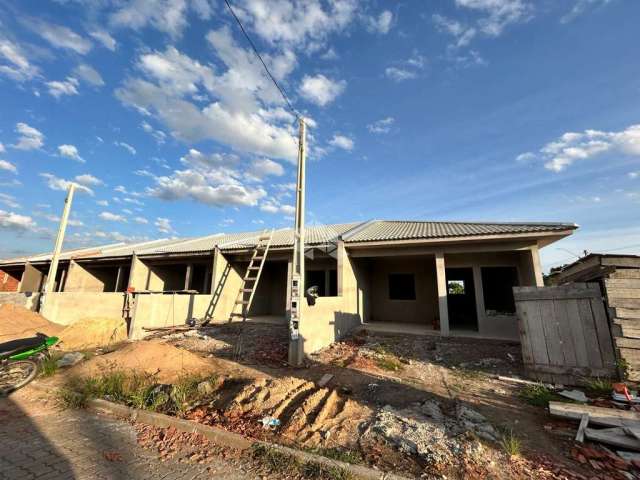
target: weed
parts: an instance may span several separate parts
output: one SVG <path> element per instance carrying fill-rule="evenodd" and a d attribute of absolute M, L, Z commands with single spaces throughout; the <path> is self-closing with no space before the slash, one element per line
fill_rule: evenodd
<path fill-rule="evenodd" d="M 77 409 L 86 408 L 89 399 L 93 397 L 93 393 L 86 380 L 84 380 L 79 377 L 71 377 L 61 388 L 56 391 L 56 400 L 59 406 L 63 408 L 72 408 Z"/>
<path fill-rule="evenodd" d="M 51 354 L 45 357 L 40 363 L 40 373 L 42 377 L 48 377 L 52 376 L 56 373 L 59 368 L 57 362 L 60 357 L 61 359 L 61 354 Z"/>
<path fill-rule="evenodd" d="M 286 472 L 292 469 L 297 469 L 300 465 L 296 458 L 288 454 L 273 448 L 258 444 L 253 446 L 253 457 L 257 460 L 266 465 L 270 470 L 278 472 Z"/>
<path fill-rule="evenodd" d="M 270 471 L 292 476 L 297 474 L 304 478 L 322 480 L 352 480 L 353 476 L 347 471 L 337 467 L 327 467 L 319 463 L 312 461 L 301 463 L 293 456 L 274 448 L 258 444 L 254 444 L 252 454 L 253 458 L 267 467 Z"/>
<path fill-rule="evenodd" d="M 609 395 L 612 390 L 612 383 L 610 379 L 602 378 L 594 378 L 590 379 L 585 379 L 585 386 L 588 391 L 596 395 Z"/>
<path fill-rule="evenodd" d="M 520 440 L 514 435 L 512 430 L 510 430 L 503 435 L 500 441 L 500 445 L 505 453 L 511 456 L 519 456 L 521 451 L 521 447 Z"/>
<path fill-rule="evenodd" d="M 319 448 L 307 449 L 309 452 L 329 458 L 347 463 L 354 464 L 361 464 L 364 460 L 360 452 L 353 450 L 333 447 L 331 448 Z"/>
<path fill-rule="evenodd" d="M 621 358 L 616 361 L 616 366 L 620 375 L 622 380 L 627 380 L 629 376 L 629 364 L 626 359 L 622 358 Z"/>
<path fill-rule="evenodd" d="M 557 399 L 557 395 L 556 395 L 542 384 L 536 384 L 534 385 L 528 385 L 524 386 L 519 395 L 523 400 L 532 405 L 537 406 L 546 407 L 549 401 Z"/>
<path fill-rule="evenodd" d="M 376 359 L 376 363 L 379 368 L 386 370 L 393 371 L 397 371 L 402 369 L 402 363 L 396 358 L 392 356 L 384 356 Z"/>
<path fill-rule="evenodd" d="M 486 373 L 481 371 L 465 368 L 459 368 L 455 370 L 455 374 L 459 377 L 464 380 L 471 380 L 480 379 L 486 377 Z"/>
<path fill-rule="evenodd" d="M 177 382 L 173 386 L 171 393 L 171 398 L 174 403 L 176 412 L 181 416 L 186 413 L 189 403 L 194 400 L 199 396 L 198 385 L 202 380 L 202 376 L 191 375 L 187 375 L 179 378 Z"/>

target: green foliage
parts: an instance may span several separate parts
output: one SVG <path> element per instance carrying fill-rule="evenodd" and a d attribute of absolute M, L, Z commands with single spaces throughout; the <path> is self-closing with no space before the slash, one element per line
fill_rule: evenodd
<path fill-rule="evenodd" d="M 186 376 L 180 377 L 171 390 L 171 398 L 174 404 L 176 412 L 181 416 L 185 414 L 189 406 L 189 403 L 195 400 L 199 397 L 198 388 L 198 384 L 203 381 L 203 376 L 187 375 Z"/>
<path fill-rule="evenodd" d="M 621 358 L 616 361 L 616 364 L 617 368 L 622 380 L 628 380 L 629 374 L 629 364 L 626 359 L 622 358 Z"/>
<path fill-rule="evenodd" d="M 377 358 L 376 361 L 377 366 L 382 369 L 392 371 L 397 371 L 402 369 L 402 363 L 396 358 L 392 356 L 382 356 L 384 357 Z"/>
<path fill-rule="evenodd" d="M 500 441 L 500 445 L 505 453 L 511 456 L 519 456 L 521 452 L 521 444 L 519 439 L 514 435 L 512 430 L 510 430 L 503 435 Z"/>
<path fill-rule="evenodd" d="M 79 409 L 86 408 L 89 400 L 93 396 L 90 388 L 88 388 L 86 380 L 79 377 L 70 377 L 61 388 L 56 391 L 56 400 L 59 406 L 63 408 L 68 408 Z"/>
<path fill-rule="evenodd" d="M 59 368 L 57 362 L 61 356 L 58 354 L 52 354 L 45 357 L 40 363 L 40 375 L 43 377 L 48 377 L 52 376 L 57 372 Z"/>
<path fill-rule="evenodd" d="M 309 452 L 329 458 L 347 463 L 354 464 L 362 464 L 364 460 L 360 452 L 353 450 L 343 448 L 334 447 L 330 448 L 320 448 L 308 449 Z"/>
<path fill-rule="evenodd" d="M 525 385 L 520 392 L 520 397 L 529 404 L 536 406 L 546 407 L 549 401 L 555 400 L 559 397 L 542 384 L 536 384 L 534 385 Z"/>
<path fill-rule="evenodd" d="M 610 379 L 602 378 L 591 378 L 589 379 L 585 379 L 585 386 L 588 391 L 593 394 L 598 395 L 610 395 L 612 391 L 612 383 Z"/>
<path fill-rule="evenodd" d="M 298 475 L 303 478 L 323 480 L 352 480 L 353 476 L 348 471 L 335 467 L 327 467 L 319 463 L 312 461 L 302 463 L 295 457 L 287 453 L 274 448 L 258 444 L 253 445 L 252 455 L 255 460 L 260 462 L 272 472 L 281 474 L 284 477 Z"/>

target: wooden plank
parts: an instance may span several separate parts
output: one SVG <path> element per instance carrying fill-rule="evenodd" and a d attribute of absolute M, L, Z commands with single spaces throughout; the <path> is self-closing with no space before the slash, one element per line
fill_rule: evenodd
<path fill-rule="evenodd" d="M 523 319 L 526 323 L 526 331 L 531 345 L 532 363 L 549 364 L 549 357 L 543 329 L 543 325 L 541 317 L 541 310 L 539 302 L 527 302 L 520 305 L 524 309 Z"/>
<path fill-rule="evenodd" d="M 514 299 L 517 301 L 548 300 L 574 298 L 601 298 L 602 296 L 598 284 L 575 283 L 566 285 L 546 287 L 513 287 Z"/>
<path fill-rule="evenodd" d="M 558 341 L 561 347 L 564 358 L 563 366 L 569 366 L 574 367 L 578 365 L 573 337 L 572 326 L 569 320 L 568 306 L 568 302 L 575 301 L 574 299 L 562 300 L 558 299 L 553 302 L 554 311 L 554 315 L 559 333 Z M 579 323 L 580 319 L 578 317 L 578 331 L 582 331 L 582 327 Z"/>
<path fill-rule="evenodd" d="M 527 366 L 534 371 L 557 376 L 565 374 L 580 379 L 584 379 L 584 377 L 612 377 L 616 371 L 613 366 L 599 368 L 589 367 L 572 367 L 561 365 L 533 364 Z M 560 383 L 570 385 L 569 383 L 554 381 L 556 383 Z"/>
<path fill-rule="evenodd" d="M 626 434 L 623 428 L 592 429 L 587 428 L 585 431 L 585 437 L 590 440 L 615 446 L 616 447 L 639 451 L 640 451 L 640 440 L 637 439 Z"/>
<path fill-rule="evenodd" d="M 582 324 L 582 328 L 585 343 L 584 346 L 587 352 L 589 365 L 597 368 L 604 366 L 601 355 L 595 323 L 593 322 L 591 306 L 589 299 L 582 299 L 577 301 L 580 316 Z"/>
<path fill-rule="evenodd" d="M 580 404 L 553 401 L 549 402 L 550 415 L 577 420 L 581 420 L 584 414 L 589 414 L 589 424 L 596 425 L 612 427 L 621 427 L 640 428 L 640 414 L 634 411 L 620 410 L 610 408 L 598 407 Z"/>
<path fill-rule="evenodd" d="M 624 430 L 626 434 L 631 436 L 639 440 L 640 440 L 640 428 L 629 427 L 625 427 Z"/>
<path fill-rule="evenodd" d="M 610 288 L 638 289 L 640 289 L 640 277 L 637 279 L 605 279 L 605 284 L 607 291 Z"/>
<path fill-rule="evenodd" d="M 606 291 L 607 295 L 607 298 L 628 299 L 640 299 L 640 289 L 636 288 L 607 287 Z"/>
<path fill-rule="evenodd" d="M 616 308 L 620 307 L 624 309 L 636 309 L 636 310 L 640 309 L 640 299 L 628 298 L 615 298 L 608 295 L 607 302 L 610 307 L 616 307 Z M 618 314 L 615 315 L 619 316 Z"/>
<path fill-rule="evenodd" d="M 566 364 L 563 352 L 564 347 L 562 344 L 558 323 L 558 321 L 555 317 L 554 300 L 542 300 L 540 303 L 540 311 L 546 345 L 549 358 L 549 364 L 559 366 Z"/>
<path fill-rule="evenodd" d="M 629 320 L 614 318 L 611 328 L 614 337 L 625 337 L 629 338 L 640 339 L 640 320 Z M 616 334 L 615 326 L 619 329 L 619 333 Z"/>
<path fill-rule="evenodd" d="M 576 434 L 575 441 L 582 443 L 584 442 L 585 431 L 588 425 L 589 421 L 589 414 L 585 412 L 582 416 L 577 433 Z"/>
<path fill-rule="evenodd" d="M 523 362 L 525 365 L 534 363 L 533 346 L 531 336 L 528 330 L 529 316 L 529 312 L 528 310 L 537 308 L 536 307 L 535 303 L 531 302 L 528 303 L 524 302 L 518 302 L 516 305 L 516 314 L 518 321 L 518 327 L 521 345 L 521 349 L 523 358 Z"/>
<path fill-rule="evenodd" d="M 640 320 L 640 309 L 618 308 L 613 308 L 613 316 L 617 318 L 626 319 L 635 319 Z"/>
<path fill-rule="evenodd" d="M 640 279 L 640 269 L 626 268 L 617 269 L 609 275 L 609 278 L 616 279 Z"/>
<path fill-rule="evenodd" d="M 620 355 L 632 366 L 636 367 L 636 368 L 640 367 L 640 351 L 635 349 L 619 348 Z"/>
<path fill-rule="evenodd" d="M 567 319 L 566 324 L 569 328 L 569 334 L 571 337 L 574 349 L 577 366 L 590 366 L 594 364 L 590 359 L 587 348 L 584 330 L 584 323 L 590 323 L 590 318 L 583 319 L 581 316 L 578 304 L 578 300 L 571 299 L 566 301 L 566 307 Z M 597 364 L 596 360 L 596 366 L 602 366 Z"/>
<path fill-rule="evenodd" d="M 624 348 L 640 350 L 640 339 L 627 338 L 621 337 L 623 338 L 617 338 L 615 339 L 615 343 L 618 348 Z"/>
<path fill-rule="evenodd" d="M 614 354 L 612 339 L 608 324 L 608 320 L 603 302 L 601 300 L 591 299 L 591 307 L 593 314 L 593 318 L 596 328 L 600 350 L 602 357 L 603 366 L 615 366 L 616 362 L 615 353 Z"/>

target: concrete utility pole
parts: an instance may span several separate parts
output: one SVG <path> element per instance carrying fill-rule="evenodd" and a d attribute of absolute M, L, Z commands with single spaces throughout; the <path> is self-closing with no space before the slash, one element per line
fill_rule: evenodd
<path fill-rule="evenodd" d="M 65 201 L 64 209 L 62 215 L 51 261 L 46 283 L 41 300 L 41 309 L 46 301 L 46 295 L 49 293 L 54 291 L 55 281 L 59 261 L 59 257 L 63 242 L 75 188 L 75 183 L 69 183 L 68 192 Z"/>
<path fill-rule="evenodd" d="M 290 316 L 289 327 L 290 333 L 289 356 L 289 363 L 293 365 L 299 365 L 303 362 L 302 341 L 299 336 L 299 327 L 301 319 L 301 309 L 304 298 L 305 274 L 305 198 L 304 194 L 305 180 L 306 142 L 306 128 L 304 119 L 299 117 L 299 140 L 298 163 L 296 193 L 296 207 L 292 269 L 290 306 Z"/>

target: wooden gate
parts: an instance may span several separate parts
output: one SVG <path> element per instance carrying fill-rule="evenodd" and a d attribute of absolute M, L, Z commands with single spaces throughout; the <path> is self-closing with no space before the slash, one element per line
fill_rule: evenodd
<path fill-rule="evenodd" d="M 579 384 L 586 377 L 600 377 L 613 378 L 617 376 L 615 355 L 607 317 L 599 284 L 574 283 L 560 286 L 546 287 L 513 287 L 518 317 L 523 357 L 526 372 L 529 377 L 542 381 L 572 385 Z"/>

